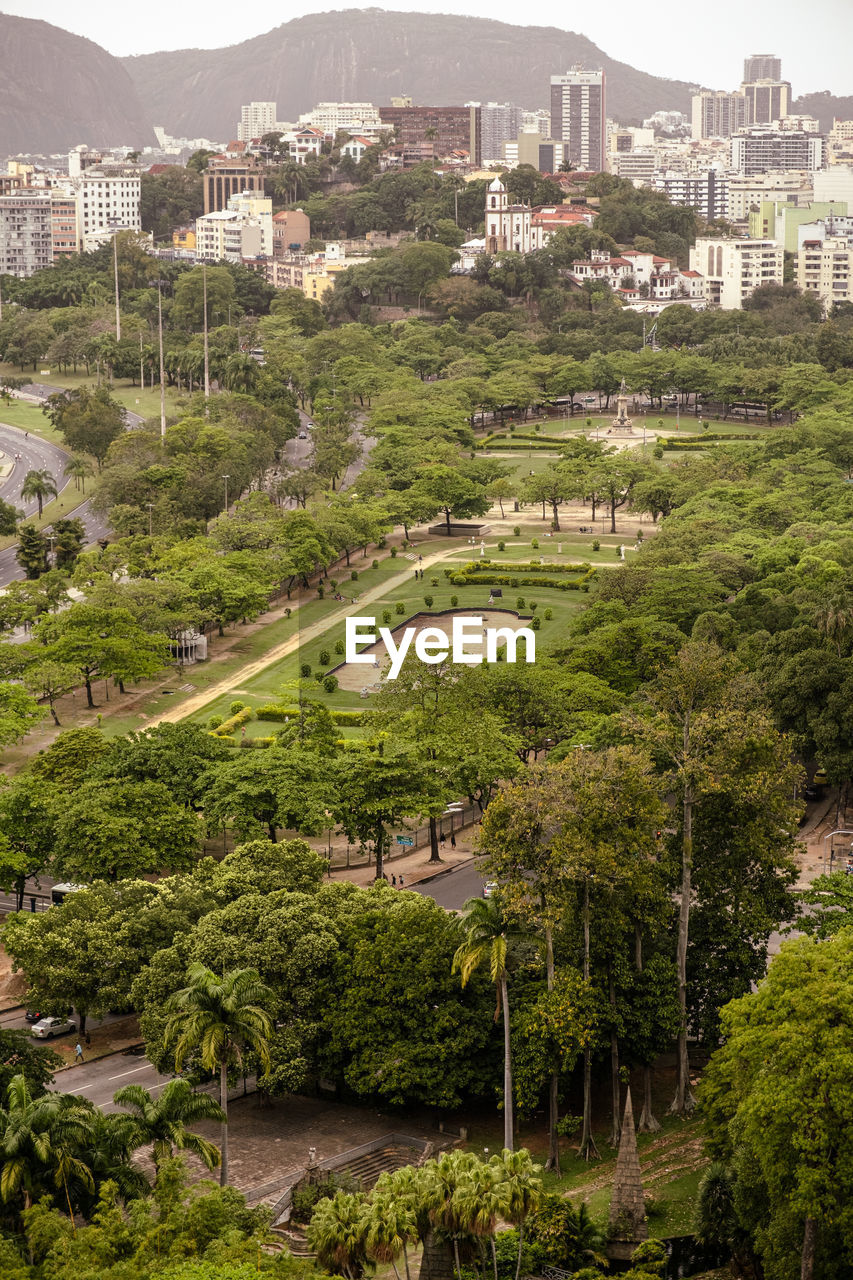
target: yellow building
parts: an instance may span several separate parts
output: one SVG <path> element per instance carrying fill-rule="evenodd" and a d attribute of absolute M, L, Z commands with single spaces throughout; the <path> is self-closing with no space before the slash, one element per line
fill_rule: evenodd
<path fill-rule="evenodd" d="M 173 248 L 183 250 L 190 250 L 194 251 L 196 248 L 196 232 L 194 227 L 190 226 L 176 228 L 172 234 L 172 242 Z"/>

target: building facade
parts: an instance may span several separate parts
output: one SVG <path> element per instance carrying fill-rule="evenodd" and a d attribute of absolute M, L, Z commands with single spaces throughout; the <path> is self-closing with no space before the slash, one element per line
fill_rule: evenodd
<path fill-rule="evenodd" d="M 783 281 L 784 252 L 774 241 L 764 240 L 714 238 L 699 238 L 690 252 L 690 268 L 702 274 L 705 299 L 709 304 L 725 309 L 741 309 L 745 300 L 760 286 L 771 283 L 781 285 Z"/>
<path fill-rule="evenodd" d="M 692 97 L 691 136 L 696 141 L 714 138 L 729 138 L 747 123 L 747 113 L 746 100 L 743 93 L 702 90 Z"/>
<path fill-rule="evenodd" d="M 288 253 L 301 250 L 310 238 L 310 220 L 302 209 L 279 211 L 272 217 L 272 233 L 273 257 L 281 259 Z"/>
<path fill-rule="evenodd" d="M 672 204 L 694 208 L 705 220 L 728 217 L 728 175 L 713 168 L 695 173 L 671 170 L 655 172 L 650 184 L 655 189 L 663 192 Z"/>
<path fill-rule="evenodd" d="M 590 172 L 599 172 L 605 169 L 606 141 L 606 78 L 603 70 L 591 71 L 575 67 L 563 75 L 551 76 L 551 138 L 563 142 L 567 157 L 576 168 Z"/>
<path fill-rule="evenodd" d="M 383 128 L 393 130 L 396 142 L 405 147 L 430 144 L 434 156 L 444 156 L 458 150 L 468 151 L 472 164 L 479 165 L 480 108 L 473 106 L 468 107 L 456 106 L 445 107 L 417 106 L 400 107 L 390 106 L 379 106 L 379 114 Z"/>
<path fill-rule="evenodd" d="M 340 131 L 361 133 L 378 134 L 383 127 L 379 112 L 373 104 L 368 102 L 325 102 L 317 104 L 310 112 L 300 115 L 298 124 L 318 129 L 324 134 L 333 138 Z"/>
<path fill-rule="evenodd" d="M 746 125 L 770 125 L 783 119 L 789 114 L 791 99 L 791 84 L 786 82 L 767 79 L 741 84 L 741 90 L 746 102 Z"/>
<path fill-rule="evenodd" d="M 237 140 L 247 142 L 260 137 L 276 130 L 277 106 L 276 102 L 252 102 L 241 107 L 241 118 L 237 128 Z"/>
<path fill-rule="evenodd" d="M 94 249 L 118 230 L 141 231 L 140 206 L 140 170 L 134 166 L 97 165 L 86 169 L 70 180 L 70 188 L 76 196 L 78 208 L 78 222 L 82 247 L 85 252 Z"/>
<path fill-rule="evenodd" d="M 0 273 L 26 278 L 35 272 L 51 265 L 53 261 L 52 205 L 50 192 L 24 189 L 0 197 Z"/>
<path fill-rule="evenodd" d="M 208 213 L 196 220 L 196 260 L 202 262 L 216 262 L 225 261 L 237 263 L 263 256 L 263 241 L 261 224 L 236 210 L 226 210 Z"/>
<path fill-rule="evenodd" d="M 479 110 L 479 127 L 480 135 L 479 144 L 480 162 L 486 165 L 500 163 L 503 159 L 503 143 L 517 137 L 522 128 L 522 109 L 513 103 L 472 103 L 465 105 Z"/>
<path fill-rule="evenodd" d="M 63 194 L 58 191 L 51 191 L 51 225 L 53 261 L 79 253 L 81 243 L 78 202 L 73 194 Z"/>
<path fill-rule="evenodd" d="M 775 55 L 767 54 L 754 54 L 745 58 L 744 63 L 743 82 L 747 83 L 765 79 L 777 81 L 781 80 L 781 59 Z"/>
<path fill-rule="evenodd" d="M 238 160 L 221 155 L 210 158 L 207 168 L 203 174 L 204 192 L 204 214 L 226 210 L 230 197 L 250 190 L 263 196 L 265 189 L 264 169 L 254 159 L 246 158 Z"/>
<path fill-rule="evenodd" d="M 795 279 L 797 286 L 804 292 L 816 293 L 820 298 L 827 313 L 835 302 L 853 302 L 853 241 L 845 237 L 827 237 L 822 242 L 806 241 L 796 255 Z"/>
<path fill-rule="evenodd" d="M 765 174 L 771 171 L 818 170 L 824 166 L 824 140 L 822 135 L 797 131 L 750 128 L 742 130 L 731 139 L 731 166 L 733 170 L 746 176 Z"/>

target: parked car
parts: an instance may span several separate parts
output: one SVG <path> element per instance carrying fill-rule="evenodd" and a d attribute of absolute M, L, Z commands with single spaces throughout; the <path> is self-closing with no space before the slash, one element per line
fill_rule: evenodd
<path fill-rule="evenodd" d="M 825 769 L 820 766 L 817 766 L 812 782 L 814 786 L 825 787 L 828 783 L 828 777 Z"/>
<path fill-rule="evenodd" d="M 307 439 L 307 431 L 301 429 L 298 433 L 298 439 L 302 440 Z"/>
<path fill-rule="evenodd" d="M 40 1021 L 42 1016 L 39 1012 L 29 1009 L 25 1010 L 25 1018 L 27 1022 L 32 1024 Z"/>
<path fill-rule="evenodd" d="M 823 787 L 812 783 L 805 786 L 803 790 L 803 796 L 806 801 L 814 801 L 820 799 L 823 793 Z"/>
<path fill-rule="evenodd" d="M 65 1018 L 57 1016 L 48 1016 L 43 1018 L 32 1027 L 32 1035 L 37 1038 L 46 1039 L 56 1036 L 76 1032 L 76 1023 Z"/>
<path fill-rule="evenodd" d="M 498 882 L 493 881 L 489 881 L 484 884 L 483 893 L 484 898 L 489 898 L 495 894 L 499 888 Z"/>

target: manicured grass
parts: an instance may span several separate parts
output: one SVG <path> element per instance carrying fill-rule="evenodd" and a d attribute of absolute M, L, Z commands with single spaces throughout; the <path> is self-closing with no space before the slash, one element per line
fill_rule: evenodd
<path fill-rule="evenodd" d="M 576 564 L 584 562 L 591 564 L 616 563 L 616 548 L 626 543 L 628 536 L 624 533 L 614 535 L 597 533 L 594 537 L 602 543 L 597 551 L 592 548 L 593 535 L 562 533 L 557 533 L 550 537 L 545 537 L 542 528 L 522 526 L 522 534 L 517 538 L 513 535 L 504 538 L 505 546 L 503 550 L 499 550 L 496 542 L 486 540 L 486 557 L 495 562 L 507 563 L 518 562 L 535 562 L 542 558 L 547 563 L 564 564 Z M 461 553 L 458 558 L 454 557 L 452 563 L 461 565 L 470 561 L 476 563 L 480 561 L 479 544 L 472 554 Z M 531 544 L 531 536 L 539 540 L 539 547 L 534 549 Z M 626 556 L 631 552 L 626 544 Z"/>
<path fill-rule="evenodd" d="M 65 447 L 63 437 L 54 427 L 38 405 L 23 401 L 12 399 L 8 401 L 0 401 L 0 423 L 16 427 L 21 430 L 40 437 L 60 447 Z"/>
<path fill-rule="evenodd" d="M 28 370 L 24 371 L 5 363 L 0 363 L 0 381 L 3 376 L 19 378 L 64 389 L 75 389 L 82 386 L 94 387 L 98 384 L 95 372 L 88 374 L 83 370 L 76 373 L 61 373 L 52 367 L 48 373 L 42 372 L 47 366 L 39 366 L 35 372 Z M 159 386 L 142 389 L 128 379 L 117 379 L 110 385 L 110 393 L 128 409 L 145 417 L 158 417 L 160 410 L 160 399 Z M 175 388 L 166 388 L 167 413 L 174 413 L 177 407 L 178 394 Z M 50 425 L 37 406 L 32 407 L 50 431 Z M 61 438 L 47 436 L 44 429 L 37 432 L 62 444 Z M 5 406 L 0 406 L 0 420 L 4 419 Z"/>

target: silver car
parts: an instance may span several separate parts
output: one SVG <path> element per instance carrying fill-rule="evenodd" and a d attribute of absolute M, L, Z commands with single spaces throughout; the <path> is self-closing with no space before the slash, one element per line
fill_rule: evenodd
<path fill-rule="evenodd" d="M 71 1033 L 76 1030 L 76 1023 L 65 1018 L 57 1016 L 46 1016 L 32 1026 L 32 1035 L 37 1038 L 46 1039 L 56 1036 Z"/>

